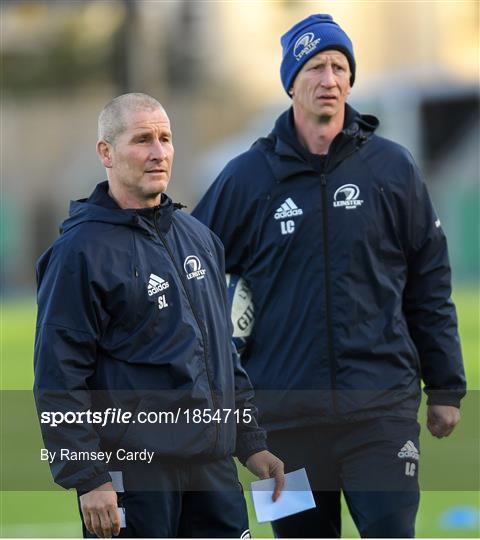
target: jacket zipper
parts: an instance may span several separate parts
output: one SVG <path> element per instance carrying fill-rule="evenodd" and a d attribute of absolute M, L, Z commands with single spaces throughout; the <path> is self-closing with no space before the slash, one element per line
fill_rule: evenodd
<path fill-rule="evenodd" d="M 157 213 L 155 210 L 154 217 L 154 224 L 156 232 L 167 252 L 172 262 L 174 268 L 181 282 L 193 315 L 200 330 L 204 344 L 204 363 L 210 392 L 214 409 L 219 409 L 216 401 L 211 378 L 208 367 L 208 351 L 209 347 L 207 334 L 201 322 L 201 320 L 194 307 L 193 302 L 183 275 L 178 267 L 172 252 L 169 247 L 163 234 L 159 230 L 157 226 Z M 215 441 L 212 453 L 215 453 L 218 442 L 219 432 L 219 428 L 218 424 L 214 423 L 215 427 Z"/>
<path fill-rule="evenodd" d="M 334 414 L 338 415 L 338 406 L 336 392 L 336 365 L 333 344 L 332 319 L 332 313 L 330 267 L 330 258 L 328 232 L 327 205 L 328 207 L 326 175 L 321 173 L 320 178 L 321 182 L 322 198 L 323 235 L 324 247 L 325 275 L 325 292 L 326 306 L 327 326 L 328 356 L 330 371 L 332 406 Z"/>

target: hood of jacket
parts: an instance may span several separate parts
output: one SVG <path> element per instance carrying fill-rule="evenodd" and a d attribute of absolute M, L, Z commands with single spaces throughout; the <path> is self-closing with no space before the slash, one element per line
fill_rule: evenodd
<path fill-rule="evenodd" d="M 311 171 L 313 167 L 311 161 L 311 154 L 299 141 L 294 124 L 293 108 L 291 107 L 279 116 L 269 136 L 258 140 L 255 145 L 259 144 L 265 148 L 269 148 L 273 150 L 272 154 L 267 153 L 267 158 L 277 180 L 282 181 L 292 176 Z M 329 172 L 348 156 L 361 146 L 373 135 L 379 124 L 379 120 L 374 116 L 361 114 L 352 107 L 346 103 L 345 113 L 344 128 L 333 140 L 325 160 L 325 172 Z M 281 160 L 276 159 L 277 156 L 283 156 Z"/>
<path fill-rule="evenodd" d="M 82 223 L 89 222 L 101 222 L 110 224 L 121 225 L 143 229 L 145 233 L 150 234 L 155 219 L 160 230 L 167 232 L 171 224 L 173 212 L 184 205 L 174 203 L 166 194 L 162 193 L 160 204 L 154 207 L 138 209 L 122 209 L 108 193 L 108 182 L 104 181 L 98 184 L 90 197 L 70 202 L 69 217 L 60 225 L 60 233 L 63 234 Z"/>

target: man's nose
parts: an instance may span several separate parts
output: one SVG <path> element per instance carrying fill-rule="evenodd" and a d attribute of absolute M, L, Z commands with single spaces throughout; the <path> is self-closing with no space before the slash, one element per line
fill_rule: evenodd
<path fill-rule="evenodd" d="M 336 83 L 333 71 L 332 66 L 326 66 L 322 74 L 322 80 L 321 82 L 322 86 L 326 88 L 330 88 L 336 85 Z"/>
<path fill-rule="evenodd" d="M 166 151 L 162 142 L 163 141 L 156 140 L 153 144 L 151 148 L 151 159 L 162 160 L 164 159 L 166 155 Z"/>

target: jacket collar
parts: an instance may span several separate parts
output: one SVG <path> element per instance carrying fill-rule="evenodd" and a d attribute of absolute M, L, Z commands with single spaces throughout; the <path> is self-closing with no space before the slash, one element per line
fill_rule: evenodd
<path fill-rule="evenodd" d="M 122 209 L 108 193 L 108 182 L 106 181 L 98 184 L 90 196 L 86 199 L 70 202 L 70 215 L 61 226 L 61 233 L 83 222 L 94 221 L 140 228 L 152 235 L 155 226 L 163 232 L 167 232 L 170 228 L 174 211 L 183 205 L 174 204 L 166 194 L 162 194 L 160 204 L 152 208 L 136 209 Z"/>
<path fill-rule="evenodd" d="M 278 118 L 272 131 L 267 138 L 259 139 L 255 145 L 259 144 L 263 147 L 268 147 L 274 151 L 265 153 L 277 181 L 281 182 L 290 177 L 306 173 L 311 173 L 315 170 L 310 161 L 310 153 L 299 141 L 294 125 L 293 110 L 292 107 L 283 113 Z M 326 159 L 325 172 L 329 171 L 336 167 L 345 157 L 357 149 L 372 136 L 379 123 L 377 119 L 370 115 L 361 115 L 346 103 L 344 129 L 336 136 L 331 145 Z M 284 158 L 279 161 L 278 156 Z"/>

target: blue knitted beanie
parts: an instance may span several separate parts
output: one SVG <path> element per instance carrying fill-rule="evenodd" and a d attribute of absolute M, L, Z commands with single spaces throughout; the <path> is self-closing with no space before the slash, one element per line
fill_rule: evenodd
<path fill-rule="evenodd" d="M 355 79 L 355 61 L 352 43 L 347 35 L 333 19 L 329 14 L 314 14 L 297 23 L 280 38 L 283 51 L 283 56 L 280 71 L 283 86 L 288 95 L 296 76 L 305 63 L 311 58 L 322 51 L 331 49 L 341 51 L 347 58 L 351 72 L 350 83 L 352 87 Z"/>

